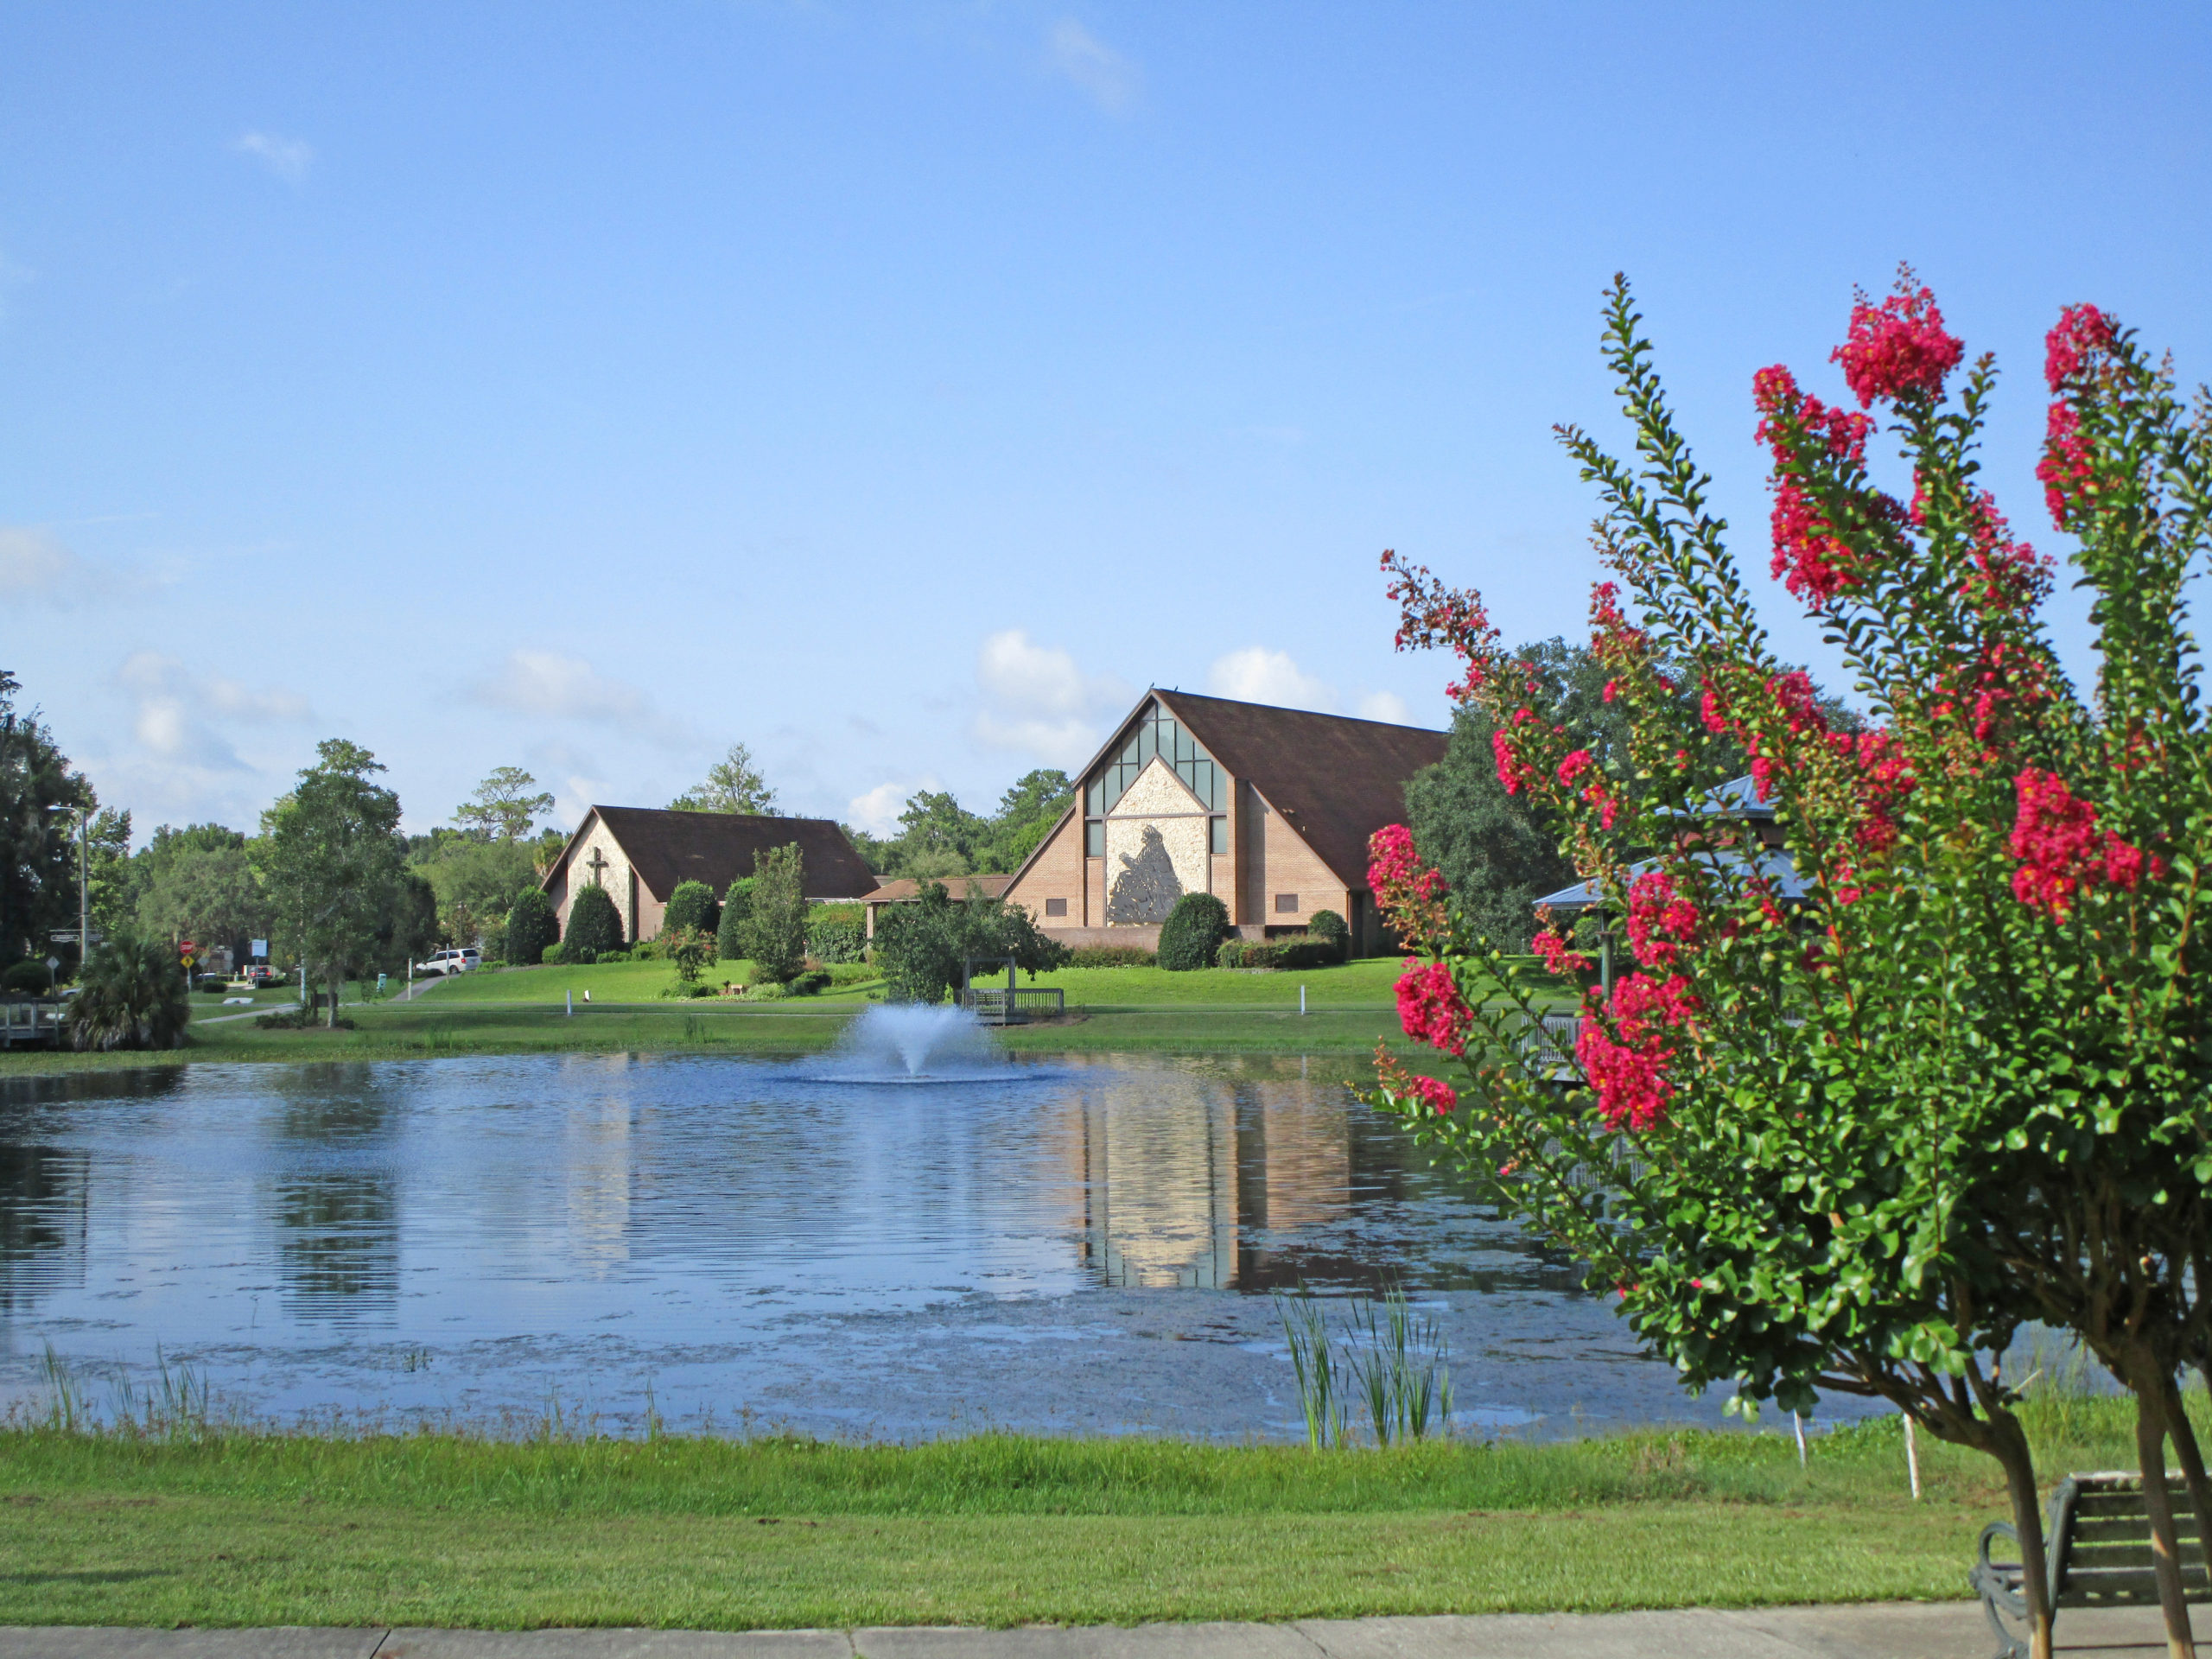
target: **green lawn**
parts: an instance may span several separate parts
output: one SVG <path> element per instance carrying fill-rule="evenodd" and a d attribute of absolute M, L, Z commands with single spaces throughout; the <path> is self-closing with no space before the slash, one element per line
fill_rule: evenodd
<path fill-rule="evenodd" d="M 696 1440 L 499 1442 L 448 1434 L 331 1440 L 246 1432 L 169 1440 L 33 1431 L 0 1437 L 0 1624 L 637 1624 L 724 1628 L 901 1623 L 1116 1622 L 1959 1598 L 1978 1528 L 2005 1511 L 1993 1463 L 1940 1446 L 1923 1446 L 1924 1501 L 1910 1500 L 1895 1418 L 1817 1440 L 1805 1471 L 1783 1434 L 1650 1433 L 1537 1446 L 1510 1441 L 1313 1456 L 1301 1449 L 1140 1440 L 1049 1441 L 998 1436 L 907 1447 Z M 2045 1473 L 2125 1461 L 2128 1427 L 2118 1406 L 2095 1402 L 2036 1426 Z"/>

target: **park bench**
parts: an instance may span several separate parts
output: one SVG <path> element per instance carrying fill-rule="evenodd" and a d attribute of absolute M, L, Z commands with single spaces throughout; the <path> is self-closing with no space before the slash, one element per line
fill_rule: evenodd
<path fill-rule="evenodd" d="M 2050 1499 L 2045 1542 L 2055 1628 L 2056 1612 L 2066 1608 L 2158 1605 L 2143 1478 L 2133 1471 L 2075 1474 L 2060 1484 Z M 2017 1557 L 2018 1535 L 2012 1523 L 1999 1522 L 1985 1528 L 1969 1579 L 2000 1642 L 1997 1659 L 2029 1659 L 2021 1565 L 1993 1557 L 1993 1544 L 2008 1540 Z M 2199 1605 L 2212 1600 L 2193 1505 L 2177 1474 L 2167 1478 L 2187 1601 Z"/>

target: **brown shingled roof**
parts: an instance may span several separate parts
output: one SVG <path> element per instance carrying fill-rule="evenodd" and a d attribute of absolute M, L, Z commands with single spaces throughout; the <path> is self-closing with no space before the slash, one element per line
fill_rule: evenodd
<path fill-rule="evenodd" d="M 1403 786 L 1414 772 L 1443 760 L 1448 738 L 1444 732 L 1154 689 L 1152 693 L 1231 775 L 1253 785 L 1322 861 L 1352 890 L 1367 887 L 1368 839 L 1376 829 L 1406 820 Z"/>
<path fill-rule="evenodd" d="M 653 899 L 664 904 L 680 881 L 702 880 L 719 898 L 735 878 L 753 874 L 759 853 L 795 842 L 801 847 L 804 891 L 808 898 L 856 899 L 877 887 L 877 880 L 835 821 L 594 805 L 590 810 L 610 829 Z M 548 887 L 565 864 L 577 838 L 574 836 L 542 885 Z"/>
<path fill-rule="evenodd" d="M 957 899 L 980 896 L 986 899 L 1001 899 L 1015 878 L 1012 874 L 984 873 L 930 878 L 944 886 L 950 896 Z M 864 903 L 874 904 L 911 902 L 918 897 L 923 880 L 903 878 L 888 881 L 862 896 Z"/>

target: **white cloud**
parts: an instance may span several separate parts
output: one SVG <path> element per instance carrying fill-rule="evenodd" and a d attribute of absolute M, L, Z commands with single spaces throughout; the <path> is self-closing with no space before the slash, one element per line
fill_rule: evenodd
<path fill-rule="evenodd" d="M 66 609 L 92 597 L 105 585 L 100 573 L 44 530 L 27 527 L 0 526 L 0 593 L 12 604 L 42 604 Z"/>
<path fill-rule="evenodd" d="M 986 702 L 976 716 L 974 728 L 976 738 L 989 747 L 1023 753 L 1065 766 L 1084 760 L 1101 739 L 1103 718 L 1121 712 L 1135 694 L 1111 676 L 1086 676 L 1066 650 L 1037 645 L 1020 629 L 1009 629 L 988 636 L 978 652 L 976 681 Z"/>
<path fill-rule="evenodd" d="M 848 802 L 845 820 L 861 830 L 878 836 L 893 836 L 899 830 L 899 817 L 906 800 L 918 790 L 935 790 L 938 786 L 936 779 L 926 777 L 912 783 L 886 782 Z"/>
<path fill-rule="evenodd" d="M 311 711 L 302 696 L 281 689 L 257 691 L 226 677 L 194 671 L 180 658 L 143 650 L 128 658 L 117 673 L 117 683 L 131 696 L 134 705 L 132 729 L 138 744 L 157 761 L 203 771 L 232 771 L 246 769 L 229 739 L 211 723 L 211 718 L 249 723 L 305 720 Z"/>
<path fill-rule="evenodd" d="M 254 157 L 278 177 L 296 186 L 303 182 L 315 158 L 313 148 L 304 141 L 257 130 L 245 133 L 233 143 L 234 150 Z"/>
<path fill-rule="evenodd" d="M 1378 691 L 1364 695 L 1358 700 L 1357 711 L 1360 717 L 1375 721 L 1403 725 L 1411 723 L 1410 709 L 1402 697 L 1390 691 Z"/>
<path fill-rule="evenodd" d="M 1072 17 L 1061 19 L 1050 31 L 1046 45 L 1052 67 L 1077 85 L 1103 111 L 1118 113 L 1134 101 L 1141 86 L 1136 65 L 1098 40 Z"/>
<path fill-rule="evenodd" d="M 540 650 L 512 651 L 495 675 L 468 688 L 467 696 L 482 705 L 524 716 L 602 722 L 664 742 L 683 742 L 686 737 L 681 727 L 658 712 L 643 690 L 601 674 L 587 661 Z"/>
<path fill-rule="evenodd" d="M 1253 645 L 1218 658 L 1209 671 L 1208 686 L 1215 695 L 1243 701 L 1329 713 L 1338 712 L 1341 702 L 1334 688 L 1302 671 L 1288 653 Z"/>

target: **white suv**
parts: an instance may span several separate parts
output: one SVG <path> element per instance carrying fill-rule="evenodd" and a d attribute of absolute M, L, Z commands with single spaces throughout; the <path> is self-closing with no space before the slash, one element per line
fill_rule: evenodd
<path fill-rule="evenodd" d="M 480 950 L 475 947 L 437 951 L 429 959 L 416 964 L 418 973 L 446 976 L 467 971 L 480 966 Z"/>

